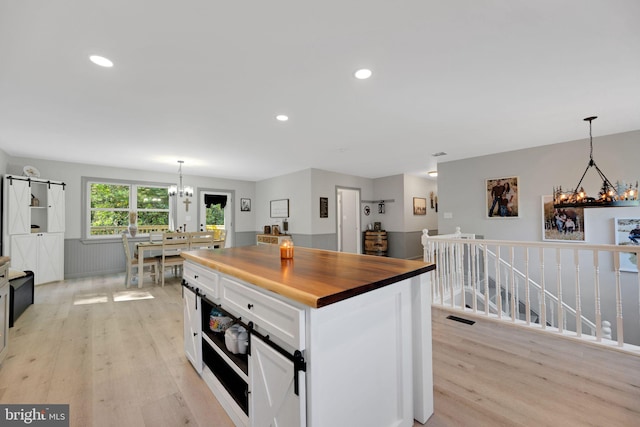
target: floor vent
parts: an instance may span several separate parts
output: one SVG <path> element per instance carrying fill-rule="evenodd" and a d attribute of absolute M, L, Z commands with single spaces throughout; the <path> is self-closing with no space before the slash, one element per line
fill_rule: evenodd
<path fill-rule="evenodd" d="M 451 315 L 447 316 L 447 320 L 448 319 L 463 323 L 470 325 L 476 324 L 475 323 L 475 321 L 470 320 L 455 316 Z"/>

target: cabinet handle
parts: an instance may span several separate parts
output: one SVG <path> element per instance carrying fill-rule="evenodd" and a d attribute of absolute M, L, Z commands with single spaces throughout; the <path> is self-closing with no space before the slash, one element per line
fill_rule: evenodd
<path fill-rule="evenodd" d="M 198 275 L 194 275 L 194 278 L 197 279 L 200 277 Z"/>
<path fill-rule="evenodd" d="M 197 331 L 196 333 L 195 331 L 193 334 L 194 337 L 198 335 Z"/>
<path fill-rule="evenodd" d="M 248 305 L 247 303 L 247 307 L 250 311 L 252 309 L 254 305 L 249 303 Z"/>

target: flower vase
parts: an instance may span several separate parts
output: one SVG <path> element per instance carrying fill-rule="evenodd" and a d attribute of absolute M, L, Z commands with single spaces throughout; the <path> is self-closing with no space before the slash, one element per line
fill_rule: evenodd
<path fill-rule="evenodd" d="M 134 223 L 128 225 L 128 230 L 131 237 L 135 237 L 137 233 L 138 229 L 137 225 Z"/>

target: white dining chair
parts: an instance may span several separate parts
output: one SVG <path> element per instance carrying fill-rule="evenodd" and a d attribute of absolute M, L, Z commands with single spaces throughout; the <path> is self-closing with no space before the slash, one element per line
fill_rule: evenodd
<path fill-rule="evenodd" d="M 177 272 L 182 270 L 184 260 L 180 255 L 181 251 L 189 249 L 189 237 L 187 233 L 168 232 L 163 233 L 162 244 L 161 265 L 160 263 L 161 273 L 161 283 L 164 287 L 166 268 L 171 267 L 173 270 L 175 276 L 177 276 Z"/>

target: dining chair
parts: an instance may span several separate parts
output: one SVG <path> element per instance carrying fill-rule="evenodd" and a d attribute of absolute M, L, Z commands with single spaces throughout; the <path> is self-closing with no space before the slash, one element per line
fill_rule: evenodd
<path fill-rule="evenodd" d="M 214 233 L 210 231 L 201 231 L 199 232 L 191 232 L 187 234 L 189 234 L 190 250 L 212 248 L 214 245 Z"/>
<path fill-rule="evenodd" d="M 139 266 L 139 260 L 137 254 L 132 255 L 128 240 L 126 233 L 122 233 L 122 239 L 126 261 L 126 267 L 125 286 L 128 288 L 133 275 L 132 273 L 134 268 L 137 270 Z M 158 284 L 158 268 L 159 262 L 157 258 L 153 257 L 148 257 L 143 259 L 143 271 L 145 267 L 150 267 L 150 273 L 154 282 Z M 136 272 L 139 274 L 144 274 L 144 270 L 143 272 Z"/>
<path fill-rule="evenodd" d="M 153 231 L 149 232 L 149 241 L 152 242 L 161 242 L 162 240 L 163 232 L 161 231 Z"/>
<path fill-rule="evenodd" d="M 162 253 L 160 257 L 161 261 L 161 283 L 164 287 L 165 277 L 165 272 L 167 267 L 173 267 L 174 276 L 177 276 L 177 271 L 182 269 L 184 259 L 180 255 L 181 251 L 189 249 L 189 237 L 187 233 L 165 232 L 162 238 Z"/>

